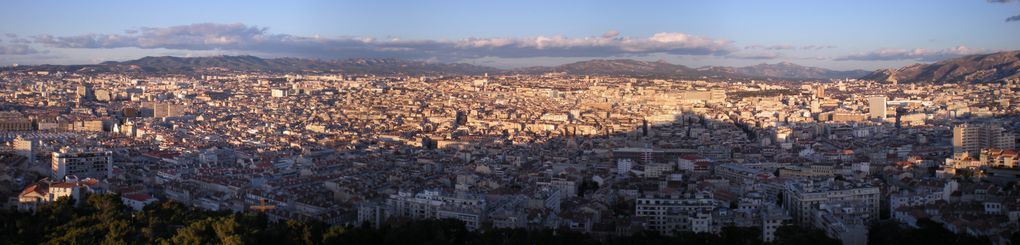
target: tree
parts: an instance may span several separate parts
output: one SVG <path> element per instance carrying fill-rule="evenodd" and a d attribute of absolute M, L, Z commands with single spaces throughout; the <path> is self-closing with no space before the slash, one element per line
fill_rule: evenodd
<path fill-rule="evenodd" d="M 792 225 L 786 225 L 778 228 L 775 233 L 776 237 L 774 244 L 795 245 L 802 244 L 821 245 L 825 244 L 840 245 L 842 241 L 828 237 L 822 230 L 812 228 L 808 228 Z"/>
<path fill-rule="evenodd" d="M 222 218 L 211 224 L 212 228 L 216 235 L 218 239 L 220 244 L 235 245 L 243 244 L 241 237 L 239 233 L 241 229 L 235 218 L 231 216 Z"/>
<path fill-rule="evenodd" d="M 216 221 L 212 218 L 209 218 L 198 222 L 192 223 L 186 227 L 179 230 L 177 232 L 168 242 L 164 242 L 164 244 L 198 245 L 201 244 L 212 244 L 216 242 L 215 239 L 216 235 L 211 228 L 211 224 Z"/>
<path fill-rule="evenodd" d="M 720 242 L 717 244 L 745 245 L 758 245 L 763 243 L 761 239 L 761 229 L 754 227 L 735 227 L 731 226 L 722 228 L 720 235 Z"/>
<path fill-rule="evenodd" d="M 107 245 L 127 245 L 128 243 L 125 239 L 129 237 L 131 233 L 134 233 L 130 225 L 130 222 L 126 220 L 119 220 L 108 223 L 107 230 L 105 238 L 102 242 L 102 244 Z"/>
<path fill-rule="evenodd" d="M 588 244 L 711 244 L 760 245 L 760 231 L 754 228 L 724 227 L 719 234 L 684 232 L 672 235 L 662 235 L 654 231 L 646 231 L 623 237 L 608 237 L 603 240 L 596 240 L 591 235 L 565 230 L 488 229 L 484 232 L 470 231 L 459 220 L 399 220 L 376 229 L 369 226 L 352 227 L 336 226 L 330 227 L 318 222 L 303 222 L 292 220 L 280 222 L 271 222 L 265 214 L 238 214 L 197 210 L 169 200 L 150 205 L 140 212 L 133 212 L 122 204 L 116 195 L 95 195 L 87 198 L 83 205 L 75 207 L 70 199 L 64 199 L 39 207 L 35 214 L 0 210 L 0 243 L 8 244 L 270 244 L 545 244 L 583 245 Z M 937 223 L 927 220 L 919 220 L 919 229 L 909 229 L 890 222 L 878 223 L 872 226 L 869 237 L 869 244 L 991 244 L 988 239 L 950 232 Z M 821 230 L 785 225 L 777 230 L 775 244 L 839 244 L 838 240 L 827 237 Z M 622 206 L 614 208 L 633 211 L 633 207 Z M 1010 238 L 1020 242 L 1019 233 Z"/>
<path fill-rule="evenodd" d="M 991 244 L 991 241 L 986 237 L 976 237 L 965 234 L 955 234 L 945 228 L 939 223 L 926 219 L 921 219 L 917 221 L 918 229 L 903 228 L 900 224 L 893 222 L 882 222 L 872 225 L 869 230 L 869 244 L 937 244 Z"/>
<path fill-rule="evenodd" d="M 335 226 L 329 228 L 323 236 L 323 244 L 338 244 L 342 243 L 341 237 L 347 235 L 348 231 L 347 227 L 339 226 Z"/>

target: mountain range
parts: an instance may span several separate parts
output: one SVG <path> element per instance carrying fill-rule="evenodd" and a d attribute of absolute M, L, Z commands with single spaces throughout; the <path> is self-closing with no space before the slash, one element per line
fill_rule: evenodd
<path fill-rule="evenodd" d="M 125 61 L 109 61 L 93 65 L 45 65 L 29 66 L 22 69 L 53 71 L 116 72 L 172 73 L 212 71 L 210 70 L 288 72 L 336 72 L 360 74 L 378 74 L 383 75 L 402 74 L 411 75 L 434 74 L 469 75 L 513 73 L 538 74 L 560 72 L 576 75 L 621 75 L 641 77 L 670 78 L 753 78 L 820 79 L 854 77 L 866 75 L 866 71 L 836 71 L 820 68 L 802 66 L 790 63 L 766 64 L 744 67 L 704 67 L 696 69 L 682 65 L 668 63 L 664 61 L 643 61 L 628 59 L 597 59 L 572 63 L 556 66 L 541 66 L 512 69 L 503 69 L 460 63 L 444 63 L 417 61 L 387 58 L 383 59 L 367 59 L 323 60 L 288 58 L 276 58 L 266 59 L 253 56 L 231 56 L 181 57 L 161 56 Z"/>
<path fill-rule="evenodd" d="M 905 83 L 918 82 L 987 82 L 1020 78 L 1020 50 L 986 54 L 972 55 L 949 59 L 930 64 L 915 64 L 896 69 L 881 69 L 861 78 L 863 79 L 892 82 L 893 81 Z"/>
<path fill-rule="evenodd" d="M 336 72 L 356 74 L 400 75 L 467 75 L 520 73 L 537 74 L 560 72 L 576 75 L 620 75 L 655 78 L 704 79 L 716 80 L 737 79 L 789 79 L 802 80 L 856 78 L 884 81 L 913 82 L 932 81 L 985 81 L 1020 77 L 1020 50 L 967 56 L 929 64 L 916 64 L 897 69 L 883 69 L 872 72 L 862 70 L 840 71 L 799 65 L 787 62 L 740 67 L 712 66 L 694 68 L 662 61 L 643 61 L 628 59 L 598 59 L 553 66 L 541 66 L 511 69 L 503 69 L 460 63 L 443 63 L 385 58 L 370 58 L 335 60 L 324 60 L 289 58 L 275 58 L 267 59 L 251 56 L 174 57 L 169 56 L 149 57 L 126 61 L 110 61 L 92 65 L 43 65 L 0 68 L 5 69 L 56 71 L 171 73 L 217 71 L 309 72 Z"/>
<path fill-rule="evenodd" d="M 206 70 L 254 71 L 277 72 L 335 72 L 365 74 L 476 74 L 482 74 L 488 72 L 498 72 L 498 69 L 459 63 L 441 63 L 395 59 L 356 59 L 334 60 L 321 60 L 290 58 L 281 58 L 265 59 L 253 56 L 222 56 L 200 57 L 176 57 L 164 56 L 162 57 L 145 57 L 140 59 L 120 62 L 109 61 L 98 64 L 97 66 L 115 71 L 134 71 L 174 73 L 185 72 L 196 72 Z"/>

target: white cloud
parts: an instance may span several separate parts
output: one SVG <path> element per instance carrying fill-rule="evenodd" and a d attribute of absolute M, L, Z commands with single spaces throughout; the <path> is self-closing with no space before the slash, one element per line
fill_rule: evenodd
<path fill-rule="evenodd" d="M 744 49 L 754 49 L 773 50 L 785 50 L 796 49 L 796 47 L 792 45 L 763 45 L 755 44 L 757 45 L 753 45 L 745 46 Z"/>
<path fill-rule="evenodd" d="M 8 45 L 0 44 L 0 55 L 24 55 L 44 53 L 44 51 L 40 51 L 38 50 L 23 44 L 14 44 Z"/>
<path fill-rule="evenodd" d="M 528 57 L 594 57 L 646 55 L 659 53 L 685 55 L 725 55 L 731 51 L 731 41 L 690 35 L 685 33 L 667 32 L 657 33 L 649 37 L 624 37 L 615 29 L 598 36 L 576 38 L 559 36 L 475 38 L 448 41 L 430 40 L 379 39 L 363 37 L 309 37 L 270 33 L 267 28 L 242 24 L 225 24 L 203 23 L 199 24 L 155 28 L 149 27 L 127 30 L 122 34 L 90 34 L 70 36 L 59 36 L 43 35 L 34 37 L 34 42 L 54 48 L 100 49 L 132 47 L 146 49 L 161 48 L 183 50 L 219 50 L 244 51 L 317 58 L 374 57 L 396 57 L 418 59 L 437 58 L 441 60 L 458 60 L 483 57 L 517 58 Z"/>
<path fill-rule="evenodd" d="M 767 51 L 769 52 L 761 52 L 743 53 L 739 53 L 731 54 L 724 57 L 728 58 L 742 59 L 759 60 L 765 60 L 774 59 L 782 57 L 782 54 L 775 52 Z"/>

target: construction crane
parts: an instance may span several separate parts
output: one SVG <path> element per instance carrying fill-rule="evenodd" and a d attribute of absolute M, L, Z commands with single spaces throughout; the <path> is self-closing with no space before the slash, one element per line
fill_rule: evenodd
<path fill-rule="evenodd" d="M 273 205 L 269 204 L 267 199 L 263 198 L 261 198 L 258 205 L 251 205 L 250 208 L 257 211 L 262 212 L 266 212 L 268 211 L 276 208 L 276 205 Z"/>

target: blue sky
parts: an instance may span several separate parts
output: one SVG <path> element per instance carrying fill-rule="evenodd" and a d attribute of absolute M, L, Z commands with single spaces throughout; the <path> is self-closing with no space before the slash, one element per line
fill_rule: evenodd
<path fill-rule="evenodd" d="M 429 1 L 18 1 L 6 1 L 0 13 L 0 64 L 75 64 L 131 59 L 154 55 L 194 56 L 248 54 L 266 57 L 299 57 L 328 59 L 358 57 L 395 57 L 507 67 L 554 64 L 597 58 L 625 58 L 666 61 L 691 66 L 717 65 L 740 66 L 783 61 L 835 69 L 873 69 L 934 61 L 961 55 L 1020 49 L 1020 21 L 1005 21 L 1020 14 L 1020 2 L 999 0 L 853 1 Z"/>

